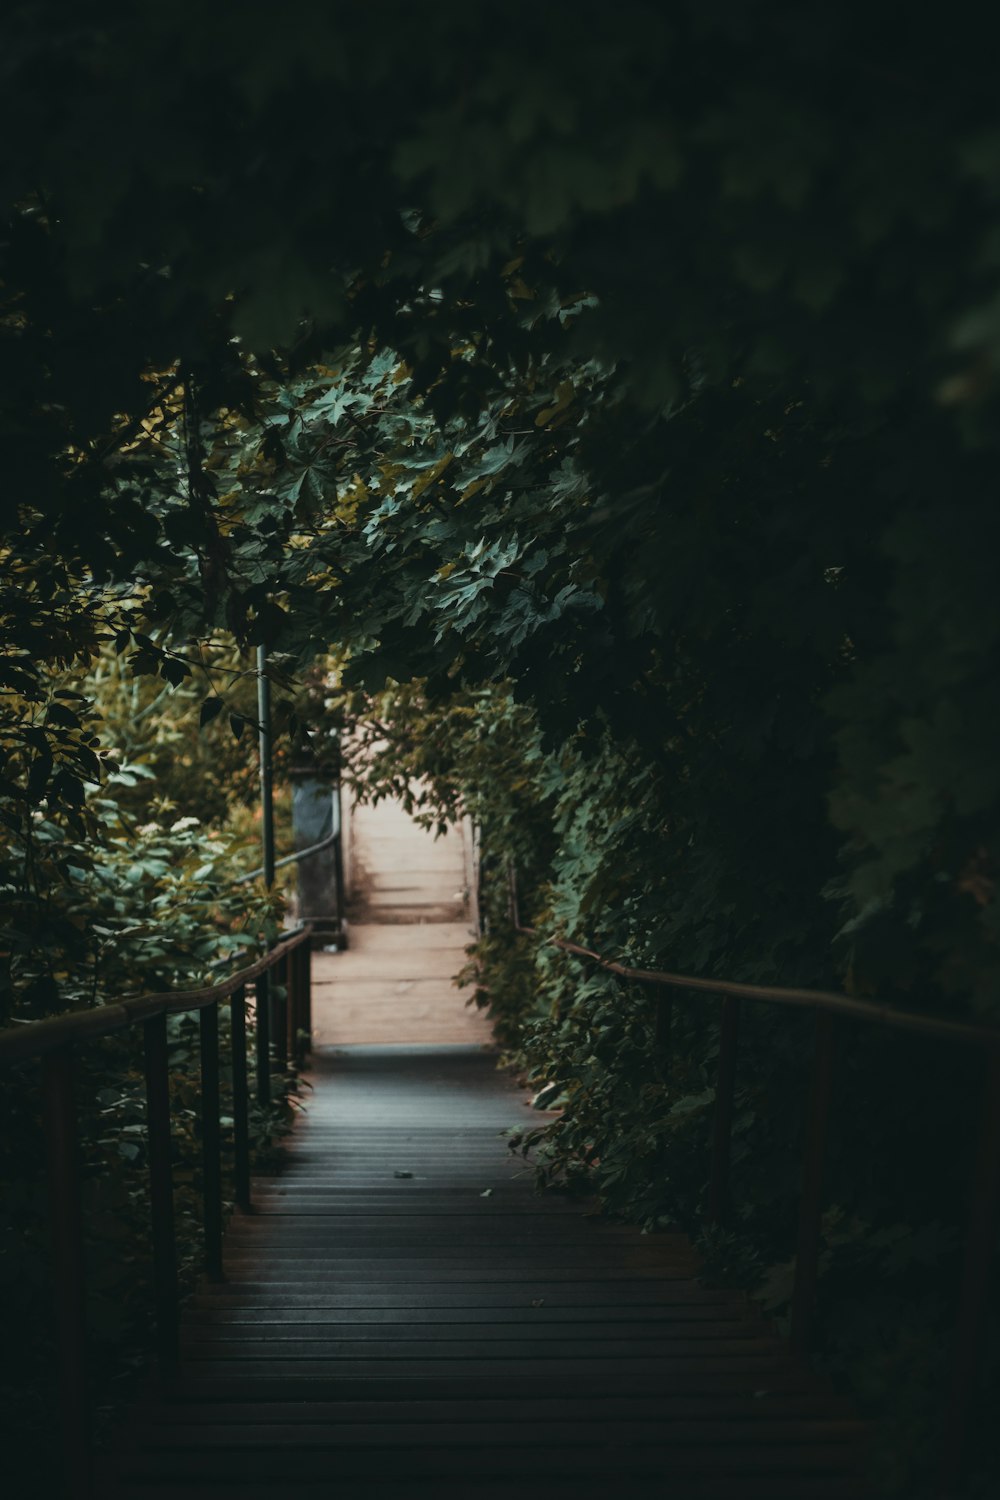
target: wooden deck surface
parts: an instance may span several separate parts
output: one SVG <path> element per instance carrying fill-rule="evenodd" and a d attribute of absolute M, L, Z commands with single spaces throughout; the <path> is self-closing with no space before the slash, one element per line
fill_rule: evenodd
<path fill-rule="evenodd" d="M 225 1240 L 226 1282 L 204 1287 L 184 1316 L 181 1371 L 169 1390 L 152 1390 L 133 1411 L 113 1454 L 103 1461 L 99 1493 L 116 1500 L 493 1500 L 520 1496 L 559 1500 L 647 1496 L 676 1500 L 858 1500 L 867 1493 L 858 1475 L 863 1433 L 849 1410 L 793 1358 L 739 1293 L 704 1287 L 692 1249 L 682 1235 L 651 1235 L 603 1222 L 566 1197 L 535 1193 L 530 1170 L 509 1148 L 505 1132 L 539 1120 L 522 1089 L 498 1070 L 485 1025 L 450 982 L 469 936 L 446 892 L 456 890 L 455 844 L 429 848 L 389 811 L 362 825 L 358 863 L 365 871 L 363 936 L 345 954 L 317 955 L 313 1094 L 277 1177 L 255 1181 L 255 1212 L 233 1219 Z M 421 902 L 421 880 L 434 898 Z"/>
<path fill-rule="evenodd" d="M 184 1318 L 182 1370 L 172 1391 L 150 1397 L 134 1415 L 114 1463 L 116 1500 L 238 1500 L 262 1496 L 471 1500 L 528 1494 L 557 1497 L 652 1493 L 680 1500 L 815 1500 L 864 1494 L 857 1476 L 861 1429 L 844 1407 L 794 1360 L 738 1293 L 704 1288 L 686 1240 L 605 1224 L 562 1196 L 537 1195 L 522 1161 L 511 1153 L 501 1132 L 525 1123 L 526 1099 L 482 1048 L 337 1048 L 317 1054 L 310 1116 L 295 1133 L 283 1173 L 256 1186 L 257 1212 L 234 1221 L 226 1238 L 227 1283 L 205 1288 Z"/>

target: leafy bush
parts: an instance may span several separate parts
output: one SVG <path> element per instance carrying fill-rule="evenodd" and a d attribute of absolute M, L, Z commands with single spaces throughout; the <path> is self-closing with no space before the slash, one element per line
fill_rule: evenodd
<path fill-rule="evenodd" d="M 786 845 L 760 846 L 755 883 L 721 901 L 718 886 L 731 872 L 693 837 L 682 838 L 676 785 L 635 745 L 579 739 L 547 750 L 529 713 L 501 692 L 430 700 L 417 684 L 384 693 L 368 706 L 381 748 L 357 757 L 371 796 L 408 788 L 416 813 L 430 825 L 463 807 L 474 812 L 482 831 L 484 927 L 464 976 L 496 1023 L 498 1034 L 555 1121 L 523 1132 L 517 1145 L 531 1153 L 541 1182 L 574 1185 L 597 1194 L 606 1212 L 655 1230 L 678 1225 L 691 1233 L 704 1256 L 706 1275 L 753 1289 L 768 1313 L 787 1328 L 797 1217 L 803 1122 L 813 1048 L 812 1020 L 803 1013 L 745 1002 L 741 1021 L 732 1148 L 732 1210 L 725 1230 L 705 1222 L 721 1005 L 711 995 L 674 993 L 669 1050 L 657 1045 L 654 996 L 545 943 L 548 936 L 566 936 L 625 963 L 771 983 L 830 984 L 841 916 L 819 873 L 810 890 L 789 889 Z M 887 1494 L 917 1495 L 934 1465 L 960 1271 L 960 1246 L 968 1205 L 969 1140 L 975 1136 L 981 1086 L 978 1058 L 958 1048 L 946 1057 L 921 1039 L 844 1023 L 838 1027 L 834 1101 L 826 1167 L 817 1358 L 879 1422 L 874 1469 Z M 520 922 L 538 929 L 533 937 L 514 930 L 510 869 L 517 868 Z M 679 804 L 691 817 L 694 772 Z M 716 827 L 716 807 L 703 814 Z"/>

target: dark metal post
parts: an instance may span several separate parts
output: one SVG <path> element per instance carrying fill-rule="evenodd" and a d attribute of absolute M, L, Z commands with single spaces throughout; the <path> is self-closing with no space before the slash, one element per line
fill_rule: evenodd
<path fill-rule="evenodd" d="M 286 956 L 285 965 L 287 992 L 287 1030 L 289 1055 L 297 1066 L 301 1062 L 300 1021 L 301 999 L 301 967 L 299 962 L 300 954 L 298 949 L 294 949 Z"/>
<path fill-rule="evenodd" d="M 154 1285 L 157 1334 L 157 1354 L 161 1378 L 167 1378 L 176 1369 L 178 1338 L 178 1297 L 174 1229 L 167 1032 L 167 1014 L 161 1013 L 144 1023 L 147 1119 Z"/>
<path fill-rule="evenodd" d="M 68 1500 L 88 1500 L 92 1493 L 92 1464 L 90 1440 L 90 1409 L 87 1378 L 83 1233 L 76 1118 L 73 1092 L 74 1064 L 71 1049 L 63 1048 L 45 1056 L 43 1081 L 46 1136 L 56 1352 L 58 1363 L 65 1491 Z"/>
<path fill-rule="evenodd" d="M 339 940 L 343 942 L 346 911 L 346 903 L 343 841 L 343 794 L 341 777 L 338 769 L 337 778 L 333 788 L 334 814 L 337 820 L 337 832 L 334 844 L 334 862 L 336 893 L 335 913 Z"/>
<path fill-rule="evenodd" d="M 818 1270 L 822 1200 L 822 1182 L 832 1084 L 834 1048 L 834 1021 L 830 1013 L 817 1010 L 816 1017 L 814 1070 L 805 1136 L 796 1265 L 792 1307 L 791 1344 L 796 1353 L 804 1353 L 809 1343 L 814 1309 Z"/>
<path fill-rule="evenodd" d="M 203 1216 L 205 1267 L 210 1280 L 219 1281 L 223 1280 L 222 1249 L 223 1218 L 222 1200 L 218 1002 L 202 1007 L 199 1013 L 201 1082 L 201 1111 L 203 1191 Z"/>
<path fill-rule="evenodd" d="M 256 1060 L 256 1088 L 258 1104 L 267 1105 L 271 1099 L 270 1076 L 270 1017 L 269 974 L 265 972 L 257 977 L 255 984 Z"/>
<path fill-rule="evenodd" d="M 978 1378 L 984 1330 L 984 1311 L 990 1278 L 996 1236 L 1000 1187 L 1000 1051 L 993 1049 L 987 1069 L 977 1154 L 972 1184 L 957 1329 L 954 1342 L 952 1387 L 946 1417 L 941 1473 L 942 1488 L 949 1495 L 961 1480 L 969 1408 Z"/>
<path fill-rule="evenodd" d="M 304 941 L 289 955 L 289 976 L 291 1009 L 289 1026 L 294 1058 L 298 1066 L 302 1066 L 309 1048 L 307 1024 L 307 988 L 308 978 L 306 964 L 309 954 L 309 941 Z"/>
<path fill-rule="evenodd" d="M 720 1029 L 718 1067 L 714 1113 L 712 1160 L 708 1202 L 708 1217 L 713 1224 L 721 1225 L 728 1214 L 732 1127 L 740 1006 L 740 998 L 727 996 L 723 999 Z"/>
<path fill-rule="evenodd" d="M 273 1007 L 273 1023 L 272 1030 L 274 1045 L 275 1061 L 283 1071 L 287 1065 L 289 1053 L 288 1044 L 288 1008 L 289 961 L 287 953 L 283 958 L 279 959 L 271 971 L 274 981 L 271 987 Z"/>
<path fill-rule="evenodd" d="M 262 815 L 263 879 L 268 890 L 274 885 L 275 863 L 275 850 L 273 796 L 273 774 L 270 682 L 266 675 L 267 655 L 265 646 L 261 643 L 257 650 L 257 670 L 260 778 Z"/>
<path fill-rule="evenodd" d="M 303 943 L 301 951 L 302 955 L 302 1027 L 304 1034 L 303 1051 L 307 1055 L 312 1051 L 312 980 L 311 957 L 312 947 L 311 939 Z"/>
<path fill-rule="evenodd" d="M 231 996 L 232 1073 L 235 1188 L 236 1203 L 242 1211 L 250 1212 L 251 1203 L 249 1137 L 249 1113 L 246 1034 L 246 990 L 241 985 Z"/>
<path fill-rule="evenodd" d="M 670 1051 L 673 1011 L 673 999 L 671 991 L 665 987 L 659 986 L 654 989 L 655 1019 L 655 1046 L 662 1056 L 668 1056 Z"/>

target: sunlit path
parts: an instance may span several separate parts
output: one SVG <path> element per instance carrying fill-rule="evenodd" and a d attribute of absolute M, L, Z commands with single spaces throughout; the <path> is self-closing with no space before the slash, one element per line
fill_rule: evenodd
<path fill-rule="evenodd" d="M 481 1013 L 467 1003 L 471 990 L 459 990 L 453 981 L 467 961 L 465 950 L 473 937 L 468 886 L 470 857 L 460 827 L 437 839 L 417 826 L 396 803 L 381 803 L 376 808 L 357 807 L 349 821 L 349 859 L 352 892 L 348 951 L 339 954 L 317 953 L 314 959 L 314 1033 L 317 1044 L 372 1043 L 491 1043 L 490 1028 Z"/>

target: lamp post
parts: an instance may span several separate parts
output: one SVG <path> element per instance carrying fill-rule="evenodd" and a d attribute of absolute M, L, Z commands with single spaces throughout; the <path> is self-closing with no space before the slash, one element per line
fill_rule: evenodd
<path fill-rule="evenodd" d="M 260 775 L 262 818 L 263 876 L 266 887 L 270 890 L 273 886 L 275 873 L 275 852 L 273 790 L 273 768 L 270 682 L 266 675 L 267 655 L 265 644 L 257 647 L 257 671 Z"/>

